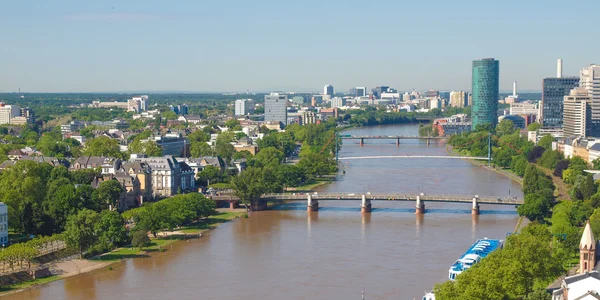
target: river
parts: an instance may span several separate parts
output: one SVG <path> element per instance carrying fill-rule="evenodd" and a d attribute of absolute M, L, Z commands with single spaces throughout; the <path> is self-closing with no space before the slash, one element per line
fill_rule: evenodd
<path fill-rule="evenodd" d="M 449 266 L 478 238 L 505 238 L 507 232 L 512 231 L 518 219 L 514 207 L 481 205 L 481 216 L 471 217 L 469 204 L 426 203 L 426 215 L 414 215 L 414 203 L 390 201 L 373 201 L 373 213 L 361 215 L 358 201 L 321 201 L 319 212 L 307 214 L 306 203 L 289 203 L 272 211 L 254 212 L 249 218 L 227 223 L 197 239 L 174 244 L 173 249 L 147 258 L 131 259 L 113 266 L 113 270 L 103 269 L 58 281 L 20 293 L 6 296 L 3 299 L 212 299 L 360 299 L 363 288 L 365 299 L 418 299 L 436 283 L 446 280 Z M 393 192 L 498 196 L 522 196 L 520 185 L 503 176 L 459 159 L 377 159 L 344 161 L 345 174 L 336 182 L 319 188 L 319 192 Z M 387 155 L 446 155 L 445 143 L 439 141 L 427 146 L 424 141 L 406 140 L 397 147 L 394 140 L 367 140 L 363 147 L 353 140 L 345 140 L 339 157 Z M 377 135 L 417 135 L 417 125 L 393 125 L 350 129 L 346 134 Z"/>

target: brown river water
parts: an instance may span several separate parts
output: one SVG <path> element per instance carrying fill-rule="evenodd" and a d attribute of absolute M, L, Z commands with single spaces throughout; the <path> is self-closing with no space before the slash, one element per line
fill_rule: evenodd
<path fill-rule="evenodd" d="M 414 215 L 414 202 L 374 201 L 372 213 L 360 215 L 360 201 L 321 201 L 319 212 L 307 214 L 305 202 L 288 203 L 270 211 L 252 213 L 249 218 L 226 223 L 199 239 L 176 243 L 172 250 L 145 258 L 131 259 L 113 266 L 113 270 L 103 269 L 54 282 L 16 294 L 6 296 L 1 299 L 84 299 L 309 299 L 360 299 L 364 289 L 364 299 L 418 299 L 436 283 L 447 280 L 449 266 L 477 239 L 485 237 L 502 239 L 513 229 L 518 219 L 514 206 L 481 205 L 481 216 L 471 217 L 470 204 L 426 203 L 426 215 Z M 340 192 L 349 193 L 382 192 L 448 194 L 522 197 L 521 185 L 503 176 L 459 159 L 410 159 L 373 159 L 344 161 L 339 181 L 319 188 L 319 192 Z M 394 140 L 368 140 L 363 147 L 353 140 L 345 140 L 339 157 L 393 155 L 446 155 L 445 143 L 434 142 L 428 147 L 424 141 L 406 140 L 397 148 Z M 344 134 L 377 135 L 417 135 L 417 125 L 393 125 L 351 129 Z"/>

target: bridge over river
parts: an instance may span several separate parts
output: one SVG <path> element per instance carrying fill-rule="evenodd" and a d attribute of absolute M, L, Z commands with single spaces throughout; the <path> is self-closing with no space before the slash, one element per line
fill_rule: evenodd
<path fill-rule="evenodd" d="M 419 214 L 425 213 L 425 202 L 437 202 L 466 203 L 471 204 L 472 214 L 479 214 L 480 210 L 480 204 L 504 205 L 517 206 L 523 204 L 523 200 L 516 197 L 507 197 L 503 198 L 499 197 L 483 196 L 446 195 L 410 194 L 382 193 L 369 193 L 365 194 L 345 193 L 300 193 L 296 194 L 282 193 L 276 193 L 272 194 L 266 194 L 261 197 L 265 202 L 272 201 L 307 201 L 307 211 L 318 211 L 319 204 L 318 200 L 354 201 L 361 200 L 361 212 L 370 212 L 372 206 L 371 201 L 411 201 L 415 202 L 415 212 Z M 232 195 L 224 195 L 222 196 L 213 196 L 210 198 L 217 202 L 225 201 L 229 203 L 231 208 L 237 207 L 240 199 Z"/>
<path fill-rule="evenodd" d="M 414 136 L 392 135 L 394 136 L 387 135 L 381 136 L 359 135 L 339 135 L 339 139 L 354 139 L 359 140 L 360 145 L 364 145 L 365 141 L 371 139 L 371 140 L 376 139 L 385 139 L 396 140 L 396 144 L 399 145 L 401 140 L 426 140 L 428 146 L 431 140 L 447 140 L 447 137 L 420 136 Z"/>

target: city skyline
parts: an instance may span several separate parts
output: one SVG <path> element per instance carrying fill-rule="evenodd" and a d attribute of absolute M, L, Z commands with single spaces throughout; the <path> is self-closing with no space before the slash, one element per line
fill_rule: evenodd
<path fill-rule="evenodd" d="M 307 1 L 302 4 L 265 1 L 250 4 L 239 1 L 228 3 L 198 3 L 183 0 L 176 6 L 161 2 L 133 1 L 118 4 L 102 1 L 89 3 L 67 0 L 49 3 L 12 2 L 4 4 L 0 14 L 0 32 L 6 41 L 0 51 L 3 69 L 0 75 L 0 92 L 110 92 L 217 92 L 320 91 L 325 84 L 333 85 L 336 91 L 346 91 L 351 87 L 387 85 L 401 91 L 420 90 L 470 90 L 471 61 L 486 57 L 494 57 L 502 62 L 499 91 L 510 91 L 513 80 L 519 82 L 521 92 L 539 92 L 543 78 L 555 76 L 555 59 L 564 58 L 564 76 L 577 76 L 579 70 L 595 62 L 595 51 L 600 42 L 587 39 L 584 32 L 569 29 L 593 27 L 593 12 L 600 4 L 588 0 L 585 9 L 551 0 L 542 7 L 533 3 L 506 1 L 501 4 L 470 1 L 451 3 L 436 1 L 429 3 L 397 3 L 390 1 L 378 1 L 358 6 L 352 3 Z M 540 47 L 557 35 L 587 41 L 586 47 L 571 48 L 567 43 L 556 43 L 540 52 Z M 376 22 L 352 22 L 356 6 L 366 13 L 376 10 Z M 469 43 L 469 36 L 477 36 L 477 43 Z M 356 35 L 369 37 L 363 41 L 356 40 Z M 484 12 L 494 10 L 493 17 Z M 469 17 L 450 18 L 461 14 Z"/>

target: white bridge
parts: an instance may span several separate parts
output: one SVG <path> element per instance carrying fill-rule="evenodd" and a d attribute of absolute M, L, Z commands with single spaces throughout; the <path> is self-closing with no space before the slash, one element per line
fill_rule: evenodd
<path fill-rule="evenodd" d="M 366 156 L 344 157 L 337 158 L 340 160 L 346 160 L 369 159 L 390 159 L 413 158 L 422 158 L 443 159 L 461 159 L 484 160 L 488 160 L 488 157 L 483 157 L 461 156 L 444 156 L 440 155 L 438 156 L 416 155 L 395 155 L 391 156 Z"/>

